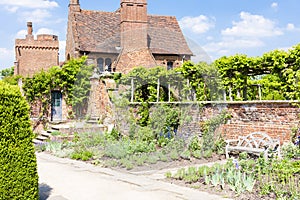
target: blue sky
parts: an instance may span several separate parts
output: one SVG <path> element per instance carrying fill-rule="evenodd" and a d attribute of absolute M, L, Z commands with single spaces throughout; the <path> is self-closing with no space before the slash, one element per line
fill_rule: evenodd
<path fill-rule="evenodd" d="M 148 0 L 148 13 L 158 15 L 169 15 L 176 16 L 188 41 L 192 41 L 192 49 L 195 55 L 205 54 L 207 56 L 199 58 L 208 61 L 212 61 L 224 55 L 245 54 L 249 56 L 259 56 L 266 52 L 276 49 L 282 49 L 286 50 L 300 42 L 300 4 L 299 0 L 183 0 Z M 64 52 L 66 32 L 67 15 L 69 0 L 0 0 L 0 22 L 2 26 L 0 30 L 0 69 L 6 68 L 12 66 L 15 59 L 14 50 L 14 42 L 15 38 L 24 38 L 26 34 L 26 21 L 33 21 L 34 34 L 54 34 L 59 36 L 61 51 L 61 62 L 64 58 Z M 120 0 L 80 0 L 81 9 L 93 10 L 114 11 L 119 8 Z M 200 60 L 197 56 L 195 61 Z"/>

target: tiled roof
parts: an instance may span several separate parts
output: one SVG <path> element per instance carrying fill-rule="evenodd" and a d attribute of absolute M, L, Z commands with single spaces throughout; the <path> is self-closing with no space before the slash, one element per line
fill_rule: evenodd
<path fill-rule="evenodd" d="M 120 17 L 119 13 L 111 12 L 92 11 L 86 10 L 81 10 L 81 12 L 74 13 L 75 21 L 76 28 L 75 29 L 76 36 L 75 37 L 78 41 L 79 49 L 83 51 L 100 52 L 114 53 L 118 53 L 115 47 L 120 47 Z"/>
<path fill-rule="evenodd" d="M 176 17 L 166 16 L 148 16 L 148 39 L 148 43 L 152 53 L 157 54 L 175 54 L 188 55 L 192 55 L 192 54 L 181 31 L 180 27 L 177 21 Z"/>
<path fill-rule="evenodd" d="M 120 26 L 120 12 L 107 12 L 97 11 L 81 10 L 81 12 L 74 13 L 75 20 L 74 25 L 75 23 L 75 39 L 78 44 L 81 51 L 99 52 L 106 53 L 119 53 L 120 41 L 120 35 L 121 31 Z M 175 17 L 163 16 L 158 16 L 148 15 L 148 44 L 153 54 L 170 54 L 193 55 L 190 50 L 182 33 L 178 23 Z"/>

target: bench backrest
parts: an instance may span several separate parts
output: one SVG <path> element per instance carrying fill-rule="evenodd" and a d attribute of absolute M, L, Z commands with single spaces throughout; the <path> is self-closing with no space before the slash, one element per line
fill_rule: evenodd
<path fill-rule="evenodd" d="M 274 144 L 274 140 L 269 136 L 265 133 L 261 132 L 254 132 L 246 136 L 240 136 L 239 139 L 238 146 L 253 148 L 267 148 L 271 145 Z"/>

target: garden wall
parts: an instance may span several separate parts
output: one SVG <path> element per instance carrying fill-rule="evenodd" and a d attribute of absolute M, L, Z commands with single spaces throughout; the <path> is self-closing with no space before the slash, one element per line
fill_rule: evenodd
<path fill-rule="evenodd" d="M 187 103 L 180 104 L 181 107 L 189 110 L 187 115 L 192 117 L 192 121 L 182 125 L 180 128 L 180 132 L 184 134 L 198 133 L 201 134 L 201 124 L 225 110 L 231 115 L 231 119 L 225 124 L 220 127 L 219 130 L 226 139 L 236 138 L 241 135 L 246 135 L 252 132 L 259 131 L 265 132 L 274 139 L 279 138 L 282 143 L 290 140 L 292 129 L 298 126 L 299 120 L 300 108 L 296 104 L 296 102 L 286 101 L 250 101 L 248 102 L 242 101 L 240 102 L 204 102 L 199 104 Z"/>
<path fill-rule="evenodd" d="M 265 132 L 274 139 L 280 139 L 281 143 L 283 143 L 290 140 L 292 131 L 297 125 L 298 127 L 300 112 L 299 102 L 285 101 L 241 101 L 225 102 L 219 101 L 221 102 L 194 102 L 186 103 L 170 102 L 172 103 L 164 102 L 153 103 L 152 108 L 159 104 L 174 104 L 180 107 L 185 118 L 184 123 L 179 128 L 177 133 L 182 137 L 186 139 L 193 135 L 202 135 L 201 126 L 210 119 L 225 111 L 231 116 L 227 123 L 220 126 L 218 132 L 222 134 L 225 139 L 231 139 L 254 132 L 260 131 Z M 129 124 L 122 124 L 122 131 L 127 133 L 129 130 Z M 130 105 L 136 107 L 140 103 L 134 103 Z M 92 109 L 94 112 L 98 109 Z M 121 112 L 120 114 L 125 114 Z"/>

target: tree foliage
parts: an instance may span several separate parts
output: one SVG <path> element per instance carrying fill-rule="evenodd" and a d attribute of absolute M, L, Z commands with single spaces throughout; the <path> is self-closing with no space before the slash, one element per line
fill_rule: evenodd
<path fill-rule="evenodd" d="M 12 67 L 1 70 L 0 71 L 0 75 L 4 77 L 13 76 L 14 74 L 14 66 Z"/>
<path fill-rule="evenodd" d="M 300 95 L 299 90 L 299 81 L 300 75 L 299 71 L 300 61 L 299 57 L 300 55 L 300 43 L 288 51 L 276 50 L 264 54 L 260 57 L 248 57 L 245 55 L 236 55 L 227 57 L 223 57 L 215 61 L 215 64 L 218 68 L 224 87 L 227 92 L 227 97 L 231 96 L 233 100 L 239 100 L 244 99 L 253 100 L 258 99 L 257 91 L 257 87 L 260 86 L 262 95 L 262 99 L 269 100 L 299 100 Z M 243 90 L 243 95 L 238 95 L 241 90 Z"/>

